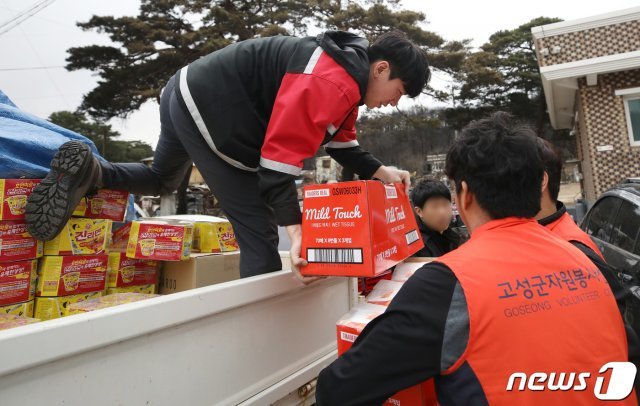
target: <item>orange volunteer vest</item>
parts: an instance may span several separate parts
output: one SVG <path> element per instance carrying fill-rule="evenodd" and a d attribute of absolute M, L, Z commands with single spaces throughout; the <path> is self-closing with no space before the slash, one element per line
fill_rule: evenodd
<path fill-rule="evenodd" d="M 577 241 L 590 248 L 599 256 L 604 259 L 598 247 L 586 233 L 578 227 L 569 214 L 565 212 L 559 219 L 545 226 L 548 229 L 561 238 L 566 241 Z"/>
<path fill-rule="evenodd" d="M 475 231 L 469 241 L 458 249 L 438 259 L 455 273 L 465 294 L 469 313 L 470 330 L 467 348 L 459 360 L 442 375 L 451 375 L 466 362 L 474 372 L 490 405 L 581 405 L 602 404 L 594 394 L 595 383 L 602 366 L 612 361 L 628 362 L 628 347 L 623 321 L 610 288 L 605 279 L 592 262 L 571 244 L 559 238 L 532 219 L 508 218 L 489 222 Z M 573 372 L 575 381 L 569 390 L 550 390 L 547 386 L 552 373 L 556 374 L 553 385 L 557 384 L 561 372 L 567 373 L 565 385 Z M 526 374 L 525 387 L 520 391 L 522 378 L 514 380 L 511 392 L 506 389 L 513 374 L 518 372 Z M 535 380 L 532 387 L 544 390 L 531 390 L 526 385 L 533 373 L 543 373 L 548 378 Z M 580 387 L 579 373 L 589 373 L 586 390 L 572 390 Z M 614 404 L 637 405 L 634 391 L 622 402 L 606 402 Z"/>

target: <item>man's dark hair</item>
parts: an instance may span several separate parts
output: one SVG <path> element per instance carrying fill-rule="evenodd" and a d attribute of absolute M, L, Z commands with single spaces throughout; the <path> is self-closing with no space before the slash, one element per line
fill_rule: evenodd
<path fill-rule="evenodd" d="M 543 162 L 544 168 L 548 176 L 548 185 L 547 187 L 551 198 L 555 203 L 558 198 L 561 180 L 562 169 L 563 165 L 560 155 L 550 142 L 538 137 L 537 140 L 538 148 L 540 156 Z"/>
<path fill-rule="evenodd" d="M 411 192 L 410 197 L 412 202 L 415 207 L 423 208 L 425 203 L 431 198 L 436 197 L 443 197 L 451 201 L 451 193 L 447 186 L 441 181 L 428 177 L 424 177 L 417 182 Z"/>
<path fill-rule="evenodd" d="M 516 123 L 508 113 L 498 111 L 488 118 L 471 122 L 463 129 L 459 138 L 455 140 L 447 155 L 445 171 L 448 177 L 453 180 L 460 191 L 463 180 L 468 186 L 468 190 L 474 194 L 480 206 L 494 219 L 510 217 L 532 218 L 540 211 L 541 187 L 544 169 L 538 150 L 535 132 L 529 126 Z"/>
<path fill-rule="evenodd" d="M 384 60 L 389 62 L 390 66 L 390 79 L 399 78 L 403 83 L 406 94 L 412 98 L 418 96 L 422 91 L 428 82 L 431 75 L 426 52 L 417 45 L 408 39 L 404 33 L 398 30 L 396 30 L 380 35 L 370 46 L 368 50 L 369 59 L 371 63 Z"/>

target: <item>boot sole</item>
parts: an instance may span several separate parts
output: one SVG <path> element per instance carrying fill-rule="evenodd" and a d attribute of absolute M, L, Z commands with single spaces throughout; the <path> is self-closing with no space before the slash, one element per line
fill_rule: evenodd
<path fill-rule="evenodd" d="M 64 144 L 56 154 L 51 162 L 50 170 L 46 177 L 37 185 L 28 199 L 25 212 L 28 232 L 37 240 L 48 241 L 56 237 L 62 230 L 75 209 L 83 197 L 85 193 L 78 193 L 78 188 L 88 176 L 93 176 L 93 169 L 92 165 L 93 155 L 89 147 L 81 142 L 72 141 Z"/>

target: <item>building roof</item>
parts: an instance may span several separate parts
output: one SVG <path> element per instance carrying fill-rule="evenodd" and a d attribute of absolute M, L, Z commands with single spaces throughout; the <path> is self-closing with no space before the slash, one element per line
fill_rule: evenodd
<path fill-rule="evenodd" d="M 578 88 L 578 78 L 585 78 L 588 85 L 597 85 L 597 76 L 601 74 L 640 68 L 640 49 L 628 52 L 614 53 L 607 55 L 542 66 L 542 55 L 559 52 L 555 49 L 542 48 L 537 50 L 540 68 L 541 77 L 551 123 L 555 129 L 572 129 L 575 110 L 575 93 Z M 626 9 L 570 21 L 565 21 L 532 28 L 532 34 L 537 46 L 540 42 L 538 40 L 590 30 L 617 24 L 622 24 L 634 21 L 640 21 L 640 7 Z M 581 46 L 590 46 L 593 44 L 586 43 Z"/>

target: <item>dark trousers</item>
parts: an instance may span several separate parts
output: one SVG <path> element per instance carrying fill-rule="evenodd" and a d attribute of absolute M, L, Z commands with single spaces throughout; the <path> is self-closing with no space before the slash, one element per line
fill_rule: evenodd
<path fill-rule="evenodd" d="M 151 168 L 141 163 L 102 163 L 103 171 L 103 187 L 108 188 L 123 189 L 135 194 L 144 195 L 157 195 L 171 193 L 177 189 L 193 162 L 218 200 L 234 229 L 241 252 L 240 265 L 240 273 L 242 278 L 280 270 L 281 262 L 278 252 L 278 233 L 273 211 L 264 203 L 259 194 L 257 173 L 240 170 L 226 163 L 211 150 L 199 132 L 192 119 L 179 103 L 175 93 L 175 78 L 171 78 L 161 96 L 160 109 L 161 131 Z"/>

